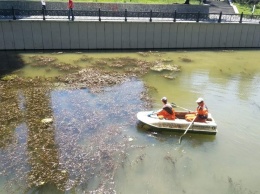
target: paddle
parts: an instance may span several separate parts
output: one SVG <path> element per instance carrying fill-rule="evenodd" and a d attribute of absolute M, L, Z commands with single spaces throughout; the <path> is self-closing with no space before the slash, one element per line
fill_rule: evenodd
<path fill-rule="evenodd" d="M 185 135 L 194 122 L 197 116 L 192 120 L 192 121 L 188 127 L 185 131 L 183 135 L 181 135 L 179 140 L 179 144 L 181 144 L 182 137 Z"/>
<path fill-rule="evenodd" d="M 177 107 L 190 112 L 194 112 L 190 110 L 179 106 L 174 103 L 171 103 L 172 107 Z"/>

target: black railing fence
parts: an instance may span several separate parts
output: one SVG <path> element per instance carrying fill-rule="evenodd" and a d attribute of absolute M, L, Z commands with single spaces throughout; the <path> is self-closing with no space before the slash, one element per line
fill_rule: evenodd
<path fill-rule="evenodd" d="M 136 21 L 140 20 L 144 21 L 144 20 L 152 22 L 153 21 L 165 21 L 180 22 L 184 21 L 205 22 L 212 22 L 219 23 L 223 22 L 228 23 L 260 23 L 260 15 L 246 15 L 242 13 L 240 14 L 222 14 L 222 12 L 218 13 L 199 13 L 201 12 L 193 13 L 181 13 L 176 11 L 170 12 L 154 12 L 151 10 L 148 12 L 144 12 L 126 11 L 128 10 L 120 11 L 107 11 L 99 9 L 95 11 L 79 10 L 73 10 L 74 16 L 77 20 L 95 20 L 99 21 L 116 20 L 122 20 L 126 22 L 132 20 Z M 37 19 L 44 20 L 48 19 L 55 20 L 68 19 L 68 10 L 23 10 L 17 9 L 11 8 L 13 9 L 0 9 L 0 20 L 16 20 L 20 19 L 33 20 Z"/>

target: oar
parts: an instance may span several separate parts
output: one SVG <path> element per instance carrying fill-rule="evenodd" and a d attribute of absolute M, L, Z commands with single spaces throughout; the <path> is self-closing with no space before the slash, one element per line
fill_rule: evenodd
<path fill-rule="evenodd" d="M 177 107 L 190 112 L 194 112 L 190 110 L 179 106 L 174 103 L 171 103 L 172 107 Z"/>
<path fill-rule="evenodd" d="M 182 137 L 185 135 L 194 122 L 197 116 L 192 120 L 192 121 L 188 127 L 185 131 L 183 135 L 181 135 L 179 140 L 179 144 L 181 144 Z"/>

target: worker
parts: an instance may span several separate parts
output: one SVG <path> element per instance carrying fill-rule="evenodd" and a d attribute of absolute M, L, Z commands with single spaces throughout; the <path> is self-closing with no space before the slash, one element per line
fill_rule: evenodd
<path fill-rule="evenodd" d="M 161 109 L 158 113 L 157 111 L 157 115 L 160 119 L 175 120 L 175 112 L 171 105 L 168 103 L 167 102 L 167 98 L 165 97 L 164 96 L 161 100 L 163 104 L 162 111 Z"/>
<path fill-rule="evenodd" d="M 202 99 L 201 97 L 197 99 L 196 102 L 198 104 L 197 109 L 195 112 L 188 112 L 190 113 L 185 115 L 185 119 L 188 121 L 193 121 L 191 120 L 195 119 L 194 122 L 206 122 L 206 121 L 208 117 L 208 109 L 204 102 L 203 97 Z"/>

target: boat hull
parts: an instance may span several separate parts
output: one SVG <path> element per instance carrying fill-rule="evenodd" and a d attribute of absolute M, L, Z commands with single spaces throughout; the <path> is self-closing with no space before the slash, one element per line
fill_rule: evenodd
<path fill-rule="evenodd" d="M 143 111 L 136 114 L 139 121 L 147 126 L 142 125 L 142 127 L 146 128 L 147 130 L 156 131 L 166 131 L 181 132 L 185 132 L 191 122 L 187 121 L 184 119 L 180 119 L 178 118 L 174 120 L 170 120 L 160 119 L 155 115 L 152 114 L 152 111 Z M 217 131 L 217 125 L 211 115 L 210 113 L 209 116 L 209 121 L 203 122 L 194 122 L 187 132 L 190 133 L 196 133 L 207 134 L 216 135 Z M 183 115 L 185 114 L 184 112 Z"/>

